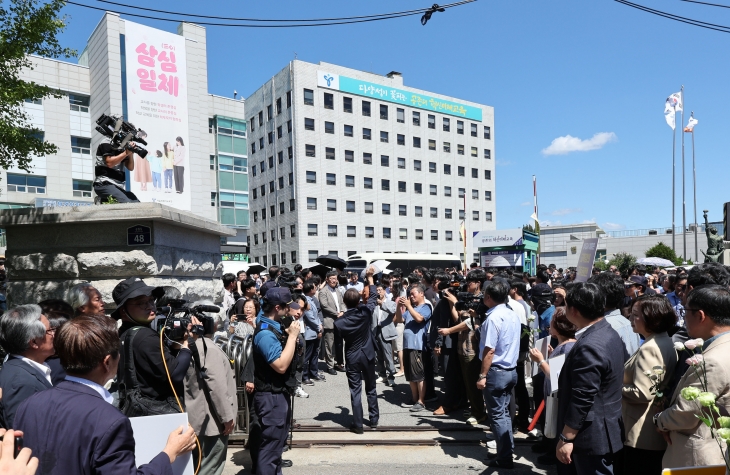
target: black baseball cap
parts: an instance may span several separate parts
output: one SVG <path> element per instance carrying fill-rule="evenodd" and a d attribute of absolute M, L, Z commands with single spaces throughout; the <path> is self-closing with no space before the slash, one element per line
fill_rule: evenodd
<path fill-rule="evenodd" d="M 292 298 L 290 290 L 288 288 L 280 287 L 274 287 L 269 289 L 264 298 L 265 302 L 274 305 L 287 306 L 292 303 Z"/>
<path fill-rule="evenodd" d="M 146 285 L 143 280 L 137 277 L 130 277 L 117 284 L 113 290 L 112 297 L 118 308 L 110 316 L 115 319 L 120 319 L 119 309 L 125 304 L 127 300 L 142 296 L 151 296 L 158 299 L 165 294 L 163 287 L 155 287 Z"/>

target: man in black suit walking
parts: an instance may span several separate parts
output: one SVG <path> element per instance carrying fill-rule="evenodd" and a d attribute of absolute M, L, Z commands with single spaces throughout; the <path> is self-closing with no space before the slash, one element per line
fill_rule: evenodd
<path fill-rule="evenodd" d="M 364 379 L 367 397 L 371 429 L 377 427 L 379 416 L 376 387 L 375 352 L 375 345 L 371 327 L 372 315 L 377 302 L 378 295 L 373 280 L 374 269 L 370 267 L 366 271 L 367 290 L 369 294 L 366 305 L 360 305 L 360 293 L 354 288 L 347 290 L 343 298 L 347 310 L 342 317 L 335 320 L 334 324 L 342 336 L 345 344 L 346 374 L 351 395 L 354 421 L 349 430 L 359 434 L 363 434 L 363 411 L 361 399 L 362 383 Z"/>
<path fill-rule="evenodd" d="M 603 318 L 606 298 L 602 290 L 594 283 L 575 283 L 569 287 L 566 295 L 567 317 L 578 329 L 575 336 L 577 341 L 566 359 L 559 377 L 557 426 L 560 433 L 556 453 L 558 460 L 558 474 L 613 474 L 615 454 L 623 448 L 623 425 L 621 408 L 623 369 L 628 355 L 620 337 L 607 321 Z"/>

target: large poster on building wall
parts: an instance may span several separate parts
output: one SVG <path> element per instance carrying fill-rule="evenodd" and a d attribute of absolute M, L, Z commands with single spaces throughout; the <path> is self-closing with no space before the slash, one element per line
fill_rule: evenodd
<path fill-rule="evenodd" d="M 181 36 L 127 21 L 125 28 L 127 120 L 146 132 L 148 153 L 145 159 L 135 154 L 135 165 L 129 180 L 131 190 L 143 202 L 156 202 L 184 210 L 191 210 L 190 149 L 189 138 L 185 39 Z"/>

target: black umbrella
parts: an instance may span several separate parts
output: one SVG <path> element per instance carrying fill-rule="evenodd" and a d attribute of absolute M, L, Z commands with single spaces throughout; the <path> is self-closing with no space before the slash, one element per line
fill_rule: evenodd
<path fill-rule="evenodd" d="M 316 258 L 316 262 L 328 267 L 335 268 L 342 270 L 348 265 L 345 260 L 337 256 L 331 255 L 322 255 Z"/>
<path fill-rule="evenodd" d="M 256 263 L 252 263 L 245 269 L 248 275 L 255 274 L 259 274 L 263 271 L 266 270 L 266 267 L 260 264 Z"/>
<path fill-rule="evenodd" d="M 308 263 L 312 265 L 307 265 L 303 266 L 303 269 L 309 269 L 312 273 L 317 275 L 324 279 L 326 275 L 331 269 L 331 268 L 321 264 L 317 263 Z"/>

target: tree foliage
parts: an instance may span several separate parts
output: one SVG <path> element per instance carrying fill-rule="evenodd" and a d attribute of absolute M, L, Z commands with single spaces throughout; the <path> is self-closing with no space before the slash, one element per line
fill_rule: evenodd
<path fill-rule="evenodd" d="M 656 257 L 666 259 L 671 261 L 676 265 L 681 265 L 683 261 L 682 257 L 678 257 L 673 249 L 662 242 L 658 242 L 657 244 L 649 249 L 645 253 L 647 257 Z"/>
<path fill-rule="evenodd" d="M 629 253 L 624 252 L 620 252 L 613 255 L 606 267 L 610 269 L 610 266 L 615 265 L 622 274 L 627 273 L 630 267 L 636 264 L 637 258 L 633 255 Z"/>
<path fill-rule="evenodd" d="M 41 131 L 33 127 L 23 105 L 24 100 L 35 100 L 47 97 L 61 98 L 64 94 L 60 91 L 31 81 L 21 80 L 21 74 L 24 69 L 33 69 L 32 58 L 28 55 L 37 55 L 47 57 L 71 57 L 76 55 L 75 51 L 61 46 L 57 37 L 66 27 L 66 16 L 58 16 L 65 3 L 61 0 L 50 0 L 43 2 L 36 0 L 0 0 L 0 167 L 6 169 L 16 166 L 22 170 L 29 171 L 33 156 L 42 156 L 58 152 L 56 146 L 43 140 Z"/>

